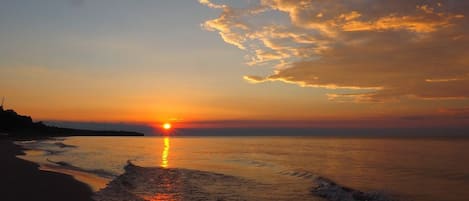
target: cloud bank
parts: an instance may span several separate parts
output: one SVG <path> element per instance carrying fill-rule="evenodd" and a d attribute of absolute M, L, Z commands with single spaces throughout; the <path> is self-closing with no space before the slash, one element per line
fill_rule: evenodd
<path fill-rule="evenodd" d="M 391 1 L 383 0 L 353 0 L 349 1 L 329 0 L 261 0 L 241 7 L 204 0 L 199 2 L 213 9 L 222 10 L 218 18 L 207 21 L 201 25 L 207 30 L 218 32 L 224 41 L 245 51 L 248 65 L 273 66 L 271 75 L 246 75 L 244 79 L 253 83 L 272 81 L 279 81 L 296 84 L 306 87 L 317 87 L 333 89 L 350 89 L 351 93 L 345 94 L 337 93 L 333 90 L 327 95 L 330 100 L 339 101 L 380 102 L 398 100 L 404 98 L 435 99 L 469 99 L 469 23 L 467 19 L 469 15 L 469 2 L 456 0 L 436 1 L 398 0 Z"/>

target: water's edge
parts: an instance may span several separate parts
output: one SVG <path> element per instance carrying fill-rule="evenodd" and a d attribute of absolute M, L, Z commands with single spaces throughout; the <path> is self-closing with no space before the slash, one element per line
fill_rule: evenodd
<path fill-rule="evenodd" d="M 73 176 L 77 180 L 90 186 L 95 192 L 93 199 L 97 201 L 124 200 L 235 200 L 303 200 L 295 194 L 275 193 L 264 193 L 275 191 L 275 186 L 244 178 L 212 172 L 189 169 L 177 168 L 147 167 L 140 167 L 128 161 L 123 174 L 119 175 L 101 169 L 89 170 L 78 167 L 63 161 L 54 161 L 46 158 L 46 163 L 35 162 L 40 165 L 41 170 L 52 171 Z M 309 192 L 304 192 L 316 201 L 314 197 L 331 201 L 389 201 L 396 200 L 383 193 L 375 192 L 365 192 L 343 186 L 325 177 L 306 171 L 283 171 L 278 174 L 296 177 L 310 181 Z M 36 149 L 50 155 L 63 153 L 68 149 L 77 149 L 78 147 L 58 142 L 52 144 L 59 149 L 46 150 L 23 143 L 16 143 L 28 149 Z M 20 158 L 28 160 L 28 152 Z"/>

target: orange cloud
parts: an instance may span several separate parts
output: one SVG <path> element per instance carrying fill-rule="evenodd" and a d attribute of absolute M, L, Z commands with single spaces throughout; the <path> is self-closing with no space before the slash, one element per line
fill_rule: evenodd
<path fill-rule="evenodd" d="M 266 65 L 275 68 L 271 75 L 263 76 L 246 75 L 244 79 L 252 83 L 271 81 L 279 81 L 296 84 L 303 87 L 317 87 L 331 89 L 342 89 L 359 90 L 355 93 L 342 94 L 333 92 L 327 95 L 329 100 L 336 101 L 377 102 L 396 101 L 402 98 L 423 99 L 454 99 L 469 98 L 469 54 L 467 50 L 469 25 L 465 19 L 469 3 L 464 1 L 449 1 L 445 4 L 435 1 L 427 1 L 423 6 L 420 1 L 412 0 L 382 1 L 363 2 L 357 1 L 261 0 L 258 6 L 244 9 L 235 9 L 227 5 L 219 18 L 207 21 L 209 30 L 218 31 L 225 41 L 247 51 L 248 65 Z M 285 22 L 273 24 L 262 18 L 261 12 L 270 15 L 288 14 Z M 256 26 L 249 23 L 256 20 Z M 221 23 L 216 26 L 210 22 Z M 227 39 L 224 35 L 232 36 Z"/>
<path fill-rule="evenodd" d="M 435 13 L 432 11 L 428 11 L 428 7 L 424 7 L 427 9 L 422 12 L 416 15 L 406 16 L 399 16 L 392 14 L 388 16 L 385 16 L 373 21 L 361 21 L 355 20 L 346 22 L 342 26 L 343 31 L 369 31 L 373 30 L 378 31 L 403 29 L 416 32 L 423 33 L 433 32 L 438 30 L 439 28 L 443 28 L 448 26 L 453 25 L 453 20 L 460 18 L 464 18 L 464 16 L 455 14 L 439 13 Z"/>

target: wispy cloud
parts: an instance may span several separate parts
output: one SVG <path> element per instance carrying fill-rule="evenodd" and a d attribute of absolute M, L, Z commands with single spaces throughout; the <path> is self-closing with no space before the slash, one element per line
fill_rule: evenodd
<path fill-rule="evenodd" d="M 436 1 L 399 0 L 395 1 L 361 1 L 261 0 L 256 4 L 241 8 L 223 4 L 215 4 L 207 0 L 201 0 L 200 3 L 215 9 L 221 9 L 222 13 L 218 18 L 206 21 L 203 25 L 205 29 L 218 32 L 224 41 L 246 51 L 249 65 L 265 65 L 275 67 L 270 75 L 247 75 L 243 78 L 253 84 L 268 81 L 278 81 L 297 84 L 304 87 L 317 87 L 333 89 L 359 89 L 358 93 L 344 94 L 329 93 L 328 99 L 335 101 L 377 102 L 394 101 L 404 98 L 437 99 L 469 98 L 469 51 L 467 51 L 469 25 L 467 19 L 469 2 L 465 1 L 450 0 L 442 2 Z M 283 19 L 276 21 L 269 20 L 272 16 Z"/>

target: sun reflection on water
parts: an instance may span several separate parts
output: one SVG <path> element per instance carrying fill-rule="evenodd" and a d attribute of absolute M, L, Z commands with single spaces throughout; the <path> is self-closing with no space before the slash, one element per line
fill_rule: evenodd
<path fill-rule="evenodd" d="M 163 174 L 158 177 L 158 181 L 155 187 L 160 192 L 150 195 L 144 195 L 140 196 L 145 200 L 150 201 L 180 201 L 181 199 L 178 194 L 180 190 L 176 188 L 180 187 L 177 185 L 178 181 L 171 173 L 169 169 L 165 169 Z M 167 136 L 163 138 L 163 145 L 164 143 L 163 150 L 161 156 L 161 168 L 167 168 L 169 165 L 169 160 L 168 160 L 170 145 L 170 138 Z"/>
<path fill-rule="evenodd" d="M 168 159 L 170 146 L 170 141 L 169 137 L 165 137 L 164 140 L 164 146 L 162 154 L 161 167 L 165 168 L 168 167 L 169 163 Z"/>
<path fill-rule="evenodd" d="M 157 194 L 152 196 L 145 196 L 141 197 L 145 200 L 150 201 L 176 201 L 181 200 L 174 196 L 175 195 L 162 193 L 161 194 Z"/>

